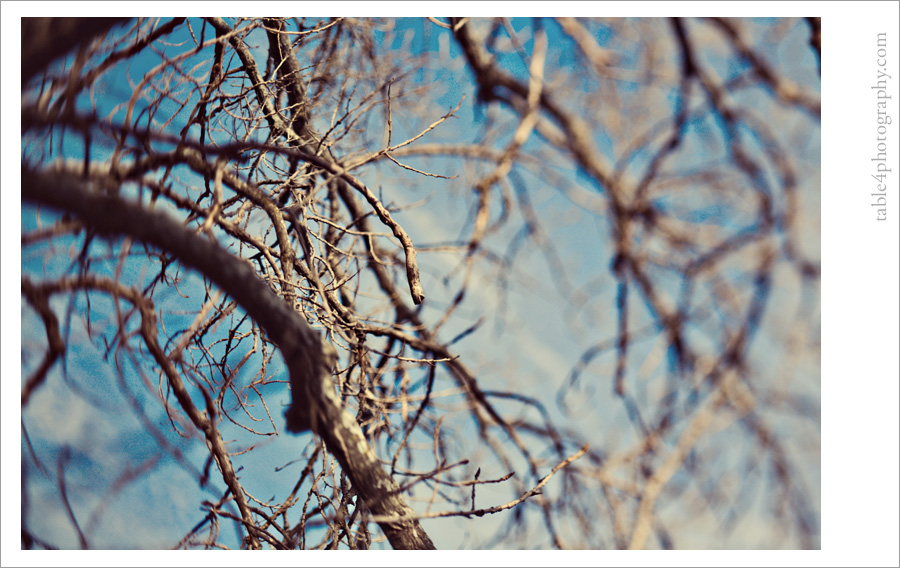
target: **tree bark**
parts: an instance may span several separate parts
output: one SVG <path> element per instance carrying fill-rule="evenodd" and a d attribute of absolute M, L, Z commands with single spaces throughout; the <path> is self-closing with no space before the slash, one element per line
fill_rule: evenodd
<path fill-rule="evenodd" d="M 36 172 L 22 166 L 22 200 L 76 215 L 98 233 L 108 236 L 127 236 L 162 249 L 178 258 L 180 262 L 201 272 L 235 300 L 256 321 L 282 353 L 290 378 L 294 406 L 305 404 L 309 411 L 307 425 L 321 437 L 347 473 L 365 506 L 377 517 L 409 517 L 403 522 L 378 522 L 394 549 L 435 549 L 434 545 L 403 498 L 395 481 L 385 472 L 354 418 L 342 408 L 333 387 L 331 371 L 337 357 L 334 347 L 325 343 L 304 319 L 260 280 L 249 264 L 227 252 L 218 245 L 188 229 L 163 212 L 149 210 L 115 196 L 92 191 L 82 182 L 67 174 Z"/>

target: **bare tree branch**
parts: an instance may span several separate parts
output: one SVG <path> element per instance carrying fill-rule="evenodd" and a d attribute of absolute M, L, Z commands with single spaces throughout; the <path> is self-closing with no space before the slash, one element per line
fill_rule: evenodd
<path fill-rule="evenodd" d="M 433 549 L 434 545 L 415 519 L 392 478 L 385 473 L 354 419 L 344 411 L 335 395 L 330 373 L 336 361 L 336 353 L 284 301 L 273 294 L 248 266 L 214 244 L 186 230 L 162 213 L 127 204 L 116 197 L 90 192 L 75 181 L 64 176 L 46 175 L 23 168 L 22 175 L 22 200 L 78 215 L 98 232 L 113 236 L 128 236 L 155 246 L 177 257 L 181 262 L 202 272 L 242 306 L 265 330 L 270 339 L 281 349 L 291 377 L 293 407 L 308 407 L 310 428 L 321 436 L 350 476 L 369 509 L 376 514 L 392 514 L 411 520 L 386 522 L 381 526 L 394 547 L 400 549 Z M 289 416 L 298 412 L 289 410 Z"/>

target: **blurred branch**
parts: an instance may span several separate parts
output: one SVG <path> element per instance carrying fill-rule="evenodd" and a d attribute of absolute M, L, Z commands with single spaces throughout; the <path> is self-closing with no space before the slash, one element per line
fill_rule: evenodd
<path fill-rule="evenodd" d="M 26 84 L 34 77 L 40 73 L 52 62 L 78 46 L 86 44 L 96 37 L 105 33 L 114 26 L 130 19 L 118 17 L 101 18 L 95 17 L 26 17 L 21 19 L 22 25 L 22 85 Z"/>

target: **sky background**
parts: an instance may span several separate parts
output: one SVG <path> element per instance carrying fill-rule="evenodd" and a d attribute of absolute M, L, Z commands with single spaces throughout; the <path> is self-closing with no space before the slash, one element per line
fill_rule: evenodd
<path fill-rule="evenodd" d="M 830 55 L 828 13 L 823 14 L 823 40 L 826 56 L 823 68 L 823 148 L 822 231 L 823 359 L 822 368 L 823 420 L 823 510 L 829 510 L 829 500 L 838 495 L 828 489 L 829 481 L 835 488 L 854 479 L 853 468 L 844 473 L 840 467 L 884 455 L 884 438 L 865 434 L 876 429 L 896 434 L 897 367 L 896 340 L 897 288 L 897 220 L 876 226 L 863 194 L 851 188 L 869 187 L 865 180 L 872 137 L 872 105 L 868 91 L 847 86 L 871 84 L 875 65 L 865 64 L 867 53 L 862 48 L 872 35 L 871 28 L 854 29 L 856 18 L 840 18 L 841 34 L 849 41 Z M 3 376 L 19 376 L 21 355 L 17 342 L 26 338 L 19 332 L 28 322 L 14 321 L 13 314 L 19 317 L 18 265 L 16 244 L 19 234 L 16 192 L 3 193 L 3 319 Z M 532 340 L 528 347 L 534 364 L 524 371 L 539 375 L 542 370 L 554 373 L 560 382 L 558 368 L 570 368 L 579 338 L 567 337 L 564 327 Z M 5 380 L 3 388 L 3 495 L 14 495 L 17 484 L 9 464 L 19 464 L 18 382 Z M 97 447 L 105 447 L 101 428 L 96 428 L 86 408 L 55 409 L 58 402 L 43 389 L 31 404 L 48 415 L 62 417 L 65 410 L 67 427 L 49 422 L 43 435 L 94 436 Z M 3 174 L 6 188 L 16 187 L 18 148 L 18 127 L 10 128 L 8 115 L 15 119 L 19 86 L 8 79 L 3 82 L 4 111 Z M 837 519 L 848 515 L 836 515 L 822 521 L 822 546 L 838 552 L 841 541 L 853 542 L 854 525 L 838 529 L 841 538 L 828 539 Z M 553 305 L 553 294 L 536 294 L 530 306 L 536 318 L 552 321 L 559 306 Z M 435 223 L 422 215 L 398 219 L 412 235 L 420 234 Z M 853 8 L 854 16 L 890 12 L 897 5 L 856 3 Z M 429 265 L 436 259 L 429 255 L 422 267 L 426 291 L 439 289 L 439 284 L 428 276 L 445 272 Z M 140 461 L 148 459 L 139 448 L 109 448 L 110 452 Z M 18 35 L 5 17 L 3 25 L 4 48 L 9 40 L 15 45 Z M 3 49 L 4 69 L 18 71 L 17 58 L 10 64 L 10 50 Z M 762 11 L 768 15 L 790 12 L 791 4 L 781 4 Z M 576 14 L 591 15 L 586 3 L 571 8 Z M 847 381 L 855 379 L 872 388 L 847 388 Z M 184 484 L 185 499 L 191 499 L 193 478 Z M 454 107 L 459 95 L 448 92 L 446 104 Z M 855 518 L 867 503 L 854 500 Z M 9 518 L 10 499 L 4 499 L 4 521 Z M 680 5 L 677 15 L 690 15 L 690 6 Z M 872 476 L 897 470 L 870 468 Z M 260 461 L 260 467 L 269 468 L 277 459 Z M 486 303 L 494 302 L 488 287 L 484 287 Z M 166 478 L 167 468 L 159 467 L 154 474 Z M 553 212 L 554 203 L 544 203 L 542 211 Z M 458 204 L 455 217 L 464 218 L 466 213 Z M 847 329 L 866 329 L 872 333 L 847 333 Z M 178 499 L 178 494 L 166 491 L 165 499 Z M 888 477 L 880 487 L 897 486 Z M 197 15 L 205 14 L 206 5 L 197 5 Z M 9 522 L 4 522 L 4 544 L 7 540 Z M 182 469 L 175 467 L 171 475 L 186 475 Z M 830 10 L 846 4 L 828 4 L 823 9 Z M 148 517 L 148 527 L 158 524 L 155 518 Z M 469 347 L 461 341 L 458 351 L 465 352 Z M 892 525 L 884 523 L 885 540 Z M 828 113 L 833 104 L 843 112 Z M 429 195 L 438 200 L 440 192 L 435 189 Z M 365 15 L 365 4 L 354 14 Z M 116 380 L 112 377 L 97 377 L 97 381 Z M 887 418 L 887 424 L 878 425 L 878 418 Z M 840 143 L 847 140 L 860 140 L 858 144 Z M 417 191 L 429 192 L 428 183 Z M 429 13 L 446 13 L 437 7 Z M 847 424 L 861 425 L 857 432 Z M 134 531 L 136 527 L 122 527 L 123 531 Z M 442 521 L 442 528 L 456 521 Z M 870 396 L 874 390 L 886 396 Z M 14 505 L 11 519 L 18 517 Z M 896 467 L 896 452 L 890 462 Z M 577 253 L 577 248 L 560 247 Z M 471 356 L 477 358 L 477 344 Z M 427 520 L 425 530 L 433 531 Z M 510 314 L 513 323 L 519 314 Z M 4 17 L 10 4 L 4 4 Z M 305 443 L 301 436 L 294 443 Z"/>

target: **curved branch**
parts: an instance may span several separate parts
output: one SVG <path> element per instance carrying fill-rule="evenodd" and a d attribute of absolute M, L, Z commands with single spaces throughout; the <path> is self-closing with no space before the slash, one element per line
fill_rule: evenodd
<path fill-rule="evenodd" d="M 435 549 L 433 543 L 415 518 L 413 511 L 405 502 L 395 481 L 385 472 L 354 418 L 343 409 L 334 391 L 331 375 L 337 356 L 333 347 L 323 342 L 305 320 L 261 281 L 249 265 L 214 243 L 189 230 L 163 212 L 150 210 L 124 201 L 117 196 L 97 193 L 72 176 L 33 171 L 22 166 L 22 200 L 76 215 L 99 233 L 111 236 L 127 236 L 162 249 L 176 257 L 184 264 L 201 272 L 230 296 L 264 329 L 270 340 L 279 347 L 288 369 L 292 390 L 292 407 L 288 410 L 289 430 L 299 431 L 298 424 L 289 422 L 297 413 L 308 412 L 308 426 L 321 436 L 350 478 L 369 510 L 375 515 L 410 520 L 378 523 L 394 549 Z"/>
<path fill-rule="evenodd" d="M 241 514 L 239 521 L 247 527 L 250 548 L 260 550 L 259 540 L 247 500 L 226 449 L 225 444 L 215 423 L 215 416 L 209 406 L 210 401 L 207 396 L 207 414 L 203 413 L 193 402 L 170 356 L 166 354 L 157 339 L 158 332 L 156 312 L 152 301 L 142 295 L 135 289 L 126 287 L 112 280 L 87 276 L 66 279 L 50 284 L 36 285 L 24 277 L 21 283 L 23 292 L 29 300 L 35 303 L 44 319 L 52 318 L 58 336 L 58 324 L 46 300 L 51 293 L 82 288 L 104 291 L 116 298 L 123 298 L 139 309 L 141 316 L 140 333 L 151 354 L 166 376 L 174 394 L 182 408 L 196 428 L 204 435 L 211 454 L 217 462 L 224 481 L 234 496 L 236 504 Z M 23 393 L 23 405 L 29 392 L 27 383 Z M 48 324 L 51 350 L 55 344 Z"/>
<path fill-rule="evenodd" d="M 294 129 L 278 112 L 264 87 L 264 83 L 250 51 L 239 37 L 232 35 L 229 40 L 236 51 L 253 86 L 260 105 L 273 133 L 284 135 L 290 144 L 300 139 L 298 156 L 306 162 L 319 167 L 337 176 L 339 184 L 348 184 L 361 193 L 372 207 L 381 221 L 390 228 L 404 250 L 407 275 L 411 296 L 415 304 L 420 304 L 425 298 L 424 290 L 421 284 L 415 249 L 412 240 L 403 228 L 397 223 L 371 190 L 364 184 L 349 174 L 345 168 L 335 160 L 331 160 L 319 155 L 315 148 L 304 142 L 305 138 Z M 232 33 L 232 29 L 222 18 L 209 18 L 208 21 L 221 33 Z M 293 54 L 289 50 L 289 42 L 282 36 L 278 41 L 278 48 L 286 59 L 293 59 Z M 294 61 L 287 64 L 290 68 L 286 76 L 292 81 L 297 81 L 300 73 L 299 65 Z M 304 109 L 296 122 L 304 132 L 310 132 L 309 119 Z M 302 98 L 302 90 L 297 85 L 291 89 L 294 98 Z M 279 22 L 269 19 L 269 23 L 274 26 L 280 26 Z M 305 102 L 298 99 L 295 104 L 303 106 Z"/>

